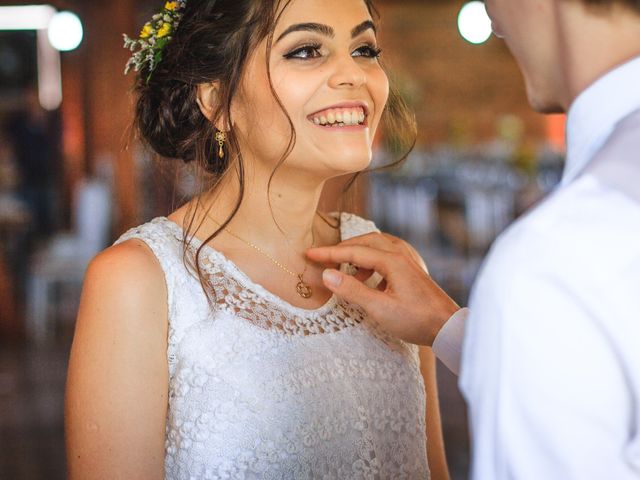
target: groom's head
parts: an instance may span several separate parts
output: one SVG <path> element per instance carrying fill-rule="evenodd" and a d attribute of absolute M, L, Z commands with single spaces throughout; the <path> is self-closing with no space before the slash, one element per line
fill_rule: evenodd
<path fill-rule="evenodd" d="M 496 34 L 504 38 L 520 66 L 524 76 L 530 103 L 536 110 L 547 113 L 566 111 L 573 100 L 583 89 L 613 67 L 640 54 L 640 0 L 485 0 Z"/>

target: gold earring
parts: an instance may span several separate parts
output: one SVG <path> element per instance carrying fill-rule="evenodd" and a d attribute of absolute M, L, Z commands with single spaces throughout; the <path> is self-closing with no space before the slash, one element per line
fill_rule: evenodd
<path fill-rule="evenodd" d="M 219 131 L 215 133 L 215 139 L 218 143 L 219 147 L 218 153 L 218 157 L 222 159 L 224 156 L 224 146 L 227 139 L 227 137 L 226 133 L 222 131 Z"/>

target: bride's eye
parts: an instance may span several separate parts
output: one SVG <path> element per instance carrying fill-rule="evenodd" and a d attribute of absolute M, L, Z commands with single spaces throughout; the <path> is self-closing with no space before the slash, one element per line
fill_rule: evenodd
<path fill-rule="evenodd" d="M 321 44 L 313 44 L 299 47 L 284 55 L 284 58 L 289 59 L 301 59 L 303 60 L 317 58 L 321 56 L 320 52 Z"/>
<path fill-rule="evenodd" d="M 353 52 L 352 56 L 357 57 L 362 57 L 375 59 L 379 58 L 382 52 L 381 49 L 372 45 L 365 45 L 360 47 Z"/>

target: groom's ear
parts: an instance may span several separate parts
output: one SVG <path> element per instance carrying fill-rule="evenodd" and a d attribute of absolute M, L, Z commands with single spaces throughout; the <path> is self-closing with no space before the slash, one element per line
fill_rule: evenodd
<path fill-rule="evenodd" d="M 220 86 L 220 82 L 210 82 L 197 85 L 197 90 L 196 101 L 202 114 L 214 125 L 217 130 L 225 131 L 229 130 L 228 120 L 220 108 L 220 97 L 219 99 Z"/>

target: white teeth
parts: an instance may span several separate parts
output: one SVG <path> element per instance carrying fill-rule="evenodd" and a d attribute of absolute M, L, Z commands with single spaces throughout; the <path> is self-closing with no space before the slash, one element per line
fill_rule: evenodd
<path fill-rule="evenodd" d="M 337 126 L 341 127 L 346 126 L 353 126 L 364 123 L 366 119 L 366 115 L 363 108 L 356 108 L 354 109 L 330 110 L 325 112 L 323 115 L 317 116 L 312 119 L 313 123 L 317 125 L 328 126 Z"/>

